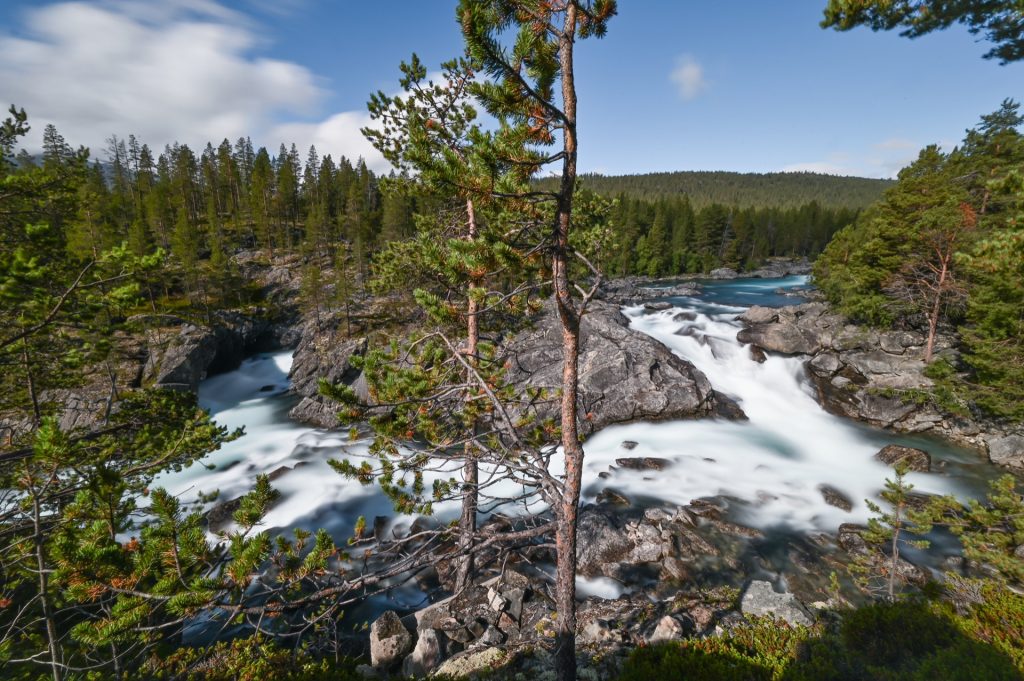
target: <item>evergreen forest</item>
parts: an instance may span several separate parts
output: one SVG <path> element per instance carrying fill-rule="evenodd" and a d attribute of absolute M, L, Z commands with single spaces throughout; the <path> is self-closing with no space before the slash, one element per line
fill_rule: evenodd
<path fill-rule="evenodd" d="M 391 170 L 284 141 L 270 149 L 245 138 L 158 147 L 120 131 L 94 150 L 44 124 L 41 150 L 26 150 L 35 115 L 13 102 L 0 123 L 0 678 L 21 681 L 354 681 L 358 679 L 755 679 L 759 681 L 1019 679 L 1024 675 L 1024 314 L 1024 114 L 1009 98 L 948 149 L 928 145 L 895 181 L 808 173 L 683 172 L 612 176 L 578 173 L 577 125 L 590 103 L 576 96 L 576 50 L 616 30 L 616 0 L 457 0 L 455 16 L 462 41 L 436 72 L 415 55 L 397 66 L 399 91 L 371 93 L 365 135 Z M 823 28 L 901 29 L 911 38 L 958 23 L 995 44 L 989 58 L 1024 59 L 1020 2 L 828 0 Z M 707 287 L 752 273 L 776 258 L 814 264 L 812 276 L 790 291 L 752 278 L 782 306 L 680 305 Z M 232 408 L 268 427 L 255 436 L 219 421 L 199 391 L 230 373 L 245 389 Z M 903 415 L 928 407 L 925 425 L 865 416 L 878 403 Z M 787 399 L 829 427 L 815 430 L 772 409 Z M 206 489 L 199 476 L 235 470 L 245 489 Z M 709 487 L 682 500 L 670 486 L 681 469 Z M 827 483 L 850 469 L 863 492 L 857 499 Z M 801 470 L 812 449 L 840 471 Z M 853 416 L 823 408 L 857 398 L 868 406 Z M 168 492 L 166 480 L 185 471 L 190 496 Z M 751 386 L 772 408 L 757 410 L 736 393 Z M 908 388 L 897 373 L 910 367 L 925 379 Z M 243 442 L 249 450 L 230 461 L 215 456 Z M 780 347 L 738 340 L 752 329 Z M 780 469 L 786 476 L 775 490 L 760 486 Z M 276 373 L 241 373 L 259 360 Z M 706 457 L 694 442 L 702 437 L 718 449 Z M 732 477 L 755 483 L 733 496 Z M 286 458 L 257 468 L 282 446 Z M 725 469 L 738 450 L 745 468 Z"/>

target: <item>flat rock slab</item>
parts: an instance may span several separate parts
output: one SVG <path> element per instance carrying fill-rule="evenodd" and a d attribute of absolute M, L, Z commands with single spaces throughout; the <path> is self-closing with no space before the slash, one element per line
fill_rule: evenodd
<path fill-rule="evenodd" d="M 799 601 L 790 593 L 779 593 L 775 591 L 771 583 L 766 581 L 752 581 L 745 591 L 741 601 L 741 611 L 745 614 L 760 616 L 770 616 L 786 622 L 791 625 L 798 625 L 809 626 L 813 624 L 813 620 Z"/>

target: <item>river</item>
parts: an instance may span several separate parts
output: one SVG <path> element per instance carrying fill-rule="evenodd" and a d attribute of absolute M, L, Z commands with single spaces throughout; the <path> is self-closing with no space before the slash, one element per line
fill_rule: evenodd
<path fill-rule="evenodd" d="M 674 308 L 651 313 L 640 306 L 623 309 L 633 328 L 657 339 L 705 373 L 714 387 L 737 401 L 750 420 L 738 421 L 712 419 L 630 424 L 605 428 L 585 442 L 584 501 L 591 501 L 607 486 L 640 503 L 684 505 L 697 498 L 712 497 L 728 500 L 730 518 L 749 527 L 790 535 L 817 532 L 834 533 L 842 522 L 865 522 L 869 514 L 864 499 L 876 497 L 891 469 L 872 458 L 883 445 L 897 443 L 926 449 L 933 457 L 933 473 L 913 473 L 908 478 L 918 491 L 975 498 L 998 471 L 976 454 L 927 437 L 894 435 L 829 414 L 818 405 L 799 357 L 769 356 L 763 364 L 751 360 L 750 349 L 736 341 L 738 315 L 753 304 L 780 306 L 800 301 L 779 292 L 805 286 L 806 278 L 704 282 L 699 297 L 669 298 Z M 288 394 L 289 352 L 253 356 L 235 371 L 206 379 L 200 386 L 199 402 L 222 425 L 245 428 L 245 434 L 186 470 L 165 475 L 156 482 L 188 502 L 200 504 L 199 495 L 218 491 L 218 501 L 234 499 L 250 489 L 257 474 L 270 474 L 282 497 L 265 518 L 266 529 L 326 527 L 339 541 L 349 537 L 358 517 L 389 516 L 394 527 L 410 523 L 411 517 L 396 517 L 382 493 L 336 474 L 326 462 L 331 458 L 355 458 L 366 454 L 367 442 L 349 439 L 348 434 L 298 425 L 286 417 L 296 398 Z M 615 467 L 615 459 L 627 456 L 668 458 L 674 464 L 662 471 L 633 471 Z M 854 503 L 849 513 L 826 503 L 820 490 L 822 484 L 838 489 Z M 441 516 L 453 517 L 456 509 L 440 507 Z M 629 452 L 622 446 L 627 440 L 637 444 Z M 940 545 L 935 551 L 953 551 Z"/>

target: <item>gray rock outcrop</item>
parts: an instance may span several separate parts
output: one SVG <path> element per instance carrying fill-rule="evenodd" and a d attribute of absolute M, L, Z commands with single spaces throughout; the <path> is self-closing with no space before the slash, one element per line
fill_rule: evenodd
<path fill-rule="evenodd" d="M 580 432 L 587 435 L 611 424 L 645 420 L 649 421 L 700 417 L 716 415 L 740 418 L 742 413 L 734 402 L 714 391 L 703 373 L 652 338 L 629 328 L 628 321 L 614 305 L 594 300 L 582 320 L 579 365 Z M 509 341 L 510 380 L 517 385 L 554 391 L 560 387 L 562 366 L 561 330 L 548 303 L 547 314 L 538 321 L 535 328 L 517 335 Z M 559 406 L 554 399 L 535 405 L 539 418 L 557 418 Z"/>
<path fill-rule="evenodd" d="M 360 397 L 366 399 L 365 381 L 360 370 L 352 366 L 352 357 L 365 354 L 368 341 L 364 338 L 349 338 L 342 330 L 342 321 L 340 316 L 329 320 L 322 320 L 319 325 L 313 320 L 307 320 L 302 327 L 300 340 L 295 352 L 289 376 L 292 392 L 302 398 L 288 415 L 294 420 L 324 428 L 332 428 L 338 425 L 337 413 L 340 407 L 337 403 L 319 394 L 319 383 L 322 378 L 333 384 L 343 384 L 353 386 Z"/>

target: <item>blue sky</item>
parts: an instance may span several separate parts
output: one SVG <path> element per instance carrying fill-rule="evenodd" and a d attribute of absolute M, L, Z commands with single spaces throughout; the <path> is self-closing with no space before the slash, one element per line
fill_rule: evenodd
<path fill-rule="evenodd" d="M 1024 64 L 1004 66 L 980 58 L 988 47 L 960 28 L 910 41 L 892 33 L 822 31 L 818 25 L 825 0 L 720 0 L 715 2 L 623 0 L 604 40 L 580 43 L 577 64 L 580 105 L 581 167 L 584 171 L 619 173 L 696 169 L 756 172 L 805 169 L 880 177 L 891 176 L 927 143 L 955 144 L 980 115 L 994 110 L 1006 96 L 1024 100 Z M 392 0 L 386 3 L 349 0 L 114 0 L 43 1 L 5 0 L 0 7 L 0 99 L 26 107 L 37 133 L 50 121 L 73 143 L 101 149 L 107 136 L 134 133 L 157 149 L 174 139 L 194 145 L 246 135 L 275 149 L 279 142 L 296 142 L 303 151 L 313 142 L 321 153 L 367 157 L 375 168 L 384 165 L 357 131 L 366 122 L 365 103 L 371 91 L 396 88 L 398 63 L 414 51 L 431 67 L 462 50 L 452 0 Z"/>

